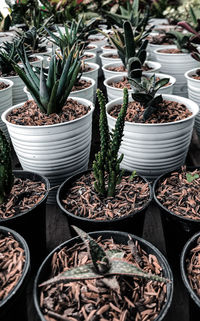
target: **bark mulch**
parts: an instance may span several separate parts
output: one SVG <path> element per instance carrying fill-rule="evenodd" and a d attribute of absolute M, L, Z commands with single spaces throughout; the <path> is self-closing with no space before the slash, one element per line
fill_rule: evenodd
<path fill-rule="evenodd" d="M 188 258 L 187 256 L 186 261 L 187 269 L 186 267 L 187 275 L 188 279 L 191 287 L 198 297 L 200 298 L 200 269 L 199 271 L 200 263 L 200 237 L 199 237 L 196 242 L 196 246 L 190 250 L 189 254 L 188 252 Z"/>
<path fill-rule="evenodd" d="M 24 250 L 20 245 L 18 241 L 14 239 L 14 237 L 9 233 L 6 237 L 4 234 L 0 233 L 0 301 L 6 298 L 8 294 L 12 291 L 17 284 L 20 279 L 21 278 L 25 261 L 25 254 Z"/>
<path fill-rule="evenodd" d="M 92 53 L 90 54 L 86 54 L 81 57 L 82 60 L 93 58 L 94 55 Z"/>
<path fill-rule="evenodd" d="M 91 67 L 87 64 L 84 64 L 82 67 L 82 72 L 85 73 L 91 71 L 93 71 L 95 69 Z"/>
<path fill-rule="evenodd" d="M 4 83 L 5 82 L 0 82 L 0 90 L 5 89 L 8 87 L 9 87 L 9 85 Z"/>
<path fill-rule="evenodd" d="M 171 49 L 162 49 L 158 51 L 162 53 L 177 54 L 183 54 L 183 52 L 178 49 L 174 48 L 169 48 Z"/>
<path fill-rule="evenodd" d="M 56 113 L 48 115 L 42 113 L 37 105 L 33 100 L 29 100 L 21 107 L 13 109 L 7 118 L 8 121 L 14 124 L 29 126 L 35 126 L 50 125 L 57 124 L 70 121 L 81 117 L 86 114 L 90 111 L 90 106 L 85 106 L 72 99 L 68 99 L 65 105 L 62 110 L 62 113 L 58 115 Z"/>
<path fill-rule="evenodd" d="M 150 196 L 150 192 L 148 184 L 141 178 L 137 176 L 131 181 L 129 180 L 129 176 L 124 176 L 120 184 L 117 185 L 116 189 L 116 193 L 115 197 L 111 197 L 103 198 L 98 195 L 94 188 L 94 183 L 95 179 L 92 172 L 84 175 L 79 179 L 75 181 L 66 193 L 65 197 L 62 201 L 64 207 L 71 213 L 78 216 L 98 220 L 111 220 L 130 215 L 130 214 L 135 212 L 141 209 L 146 205 L 149 200 Z"/>
<path fill-rule="evenodd" d="M 145 121 L 143 120 L 143 116 L 145 109 L 145 108 L 141 106 L 139 102 L 133 101 L 134 102 L 129 102 L 127 112 L 125 119 L 127 121 L 137 123 L 147 123 L 145 124 L 152 123 L 163 123 L 174 122 L 180 120 L 182 120 L 192 115 L 192 114 L 187 108 L 185 105 L 177 102 L 164 100 L 164 102 L 160 104 L 158 109 L 156 113 L 154 113 Z M 109 114 L 115 118 L 117 118 L 122 106 L 123 105 L 115 105 L 109 112 Z"/>
<path fill-rule="evenodd" d="M 114 82 L 109 83 L 109 86 L 111 86 L 115 88 L 121 89 L 125 88 L 130 89 L 132 89 L 132 87 L 127 78 L 128 77 L 122 77 L 124 78 L 120 81 Z M 161 79 L 158 77 L 156 77 L 156 81 L 158 81 Z M 168 82 L 165 86 L 168 86 L 172 83 Z"/>
<path fill-rule="evenodd" d="M 107 53 L 103 54 L 104 59 L 105 58 L 108 58 L 119 59 L 119 55 L 117 54 L 112 54 Z"/>
<path fill-rule="evenodd" d="M 167 287 L 165 283 L 157 282 L 144 279 L 137 277 L 130 277 L 120 275 L 114 276 L 110 279 L 90 280 L 75 282 L 46 285 L 41 288 L 40 299 L 40 306 L 46 320 L 51 321 L 63 320 L 68 321 L 130 321 L 153 321 L 159 314 L 166 300 Z M 124 260 L 134 264 L 143 269 L 143 271 L 162 276 L 162 269 L 155 255 L 146 253 L 136 241 L 130 240 L 128 245 L 117 244 L 111 239 L 102 240 L 99 237 L 98 242 L 105 250 L 120 250 L 124 252 Z M 79 243 L 68 249 L 65 247 L 58 252 L 54 253 L 51 264 L 52 268 L 52 277 L 70 268 L 79 266 L 84 264 L 91 263 L 85 244 Z M 118 286 L 114 290 L 111 285 L 111 281 Z"/>
<path fill-rule="evenodd" d="M 74 86 L 73 86 L 71 91 L 74 92 L 72 91 L 77 91 L 88 88 L 90 87 L 92 83 L 90 82 L 92 81 L 81 80 L 81 79 L 77 82 L 76 82 Z"/>
<path fill-rule="evenodd" d="M 3 220 L 17 215 L 30 209 L 42 200 L 46 192 L 46 189 L 45 184 L 39 181 L 32 181 L 29 179 L 25 179 L 15 178 L 13 187 L 12 188 L 10 193 L 7 198 L 7 201 L 0 205 L 0 220 Z"/>
<path fill-rule="evenodd" d="M 111 65 L 111 67 L 107 67 L 106 70 L 119 72 L 127 72 L 127 69 L 123 66 L 125 65 L 119 65 L 121 66 L 116 66 L 112 67 Z M 148 64 L 144 64 L 142 67 L 142 70 L 145 71 L 149 71 L 153 69 L 153 67 L 152 69 L 149 65 L 148 67 Z"/>
<path fill-rule="evenodd" d="M 200 220 L 200 170 L 197 169 L 191 172 L 186 170 L 186 167 L 183 167 L 181 172 L 176 171 L 170 174 L 170 176 L 161 180 L 159 183 L 156 193 L 157 198 L 163 206 L 175 214 L 182 217 L 191 219 L 196 220 Z M 188 181 L 188 174 L 193 177 L 198 177 L 191 181 L 193 182 Z"/>

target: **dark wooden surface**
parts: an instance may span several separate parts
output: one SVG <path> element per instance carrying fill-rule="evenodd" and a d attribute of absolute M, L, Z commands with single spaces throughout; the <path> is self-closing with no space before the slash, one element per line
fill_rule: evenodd
<path fill-rule="evenodd" d="M 49 252 L 55 248 L 58 245 L 70 238 L 70 236 L 67 219 L 61 212 L 57 205 L 47 205 L 46 210 L 46 233 L 47 251 Z M 175 286 L 172 305 L 167 315 L 164 320 L 167 321 L 189 321 L 188 308 L 188 296 L 181 280 L 179 268 L 174 273 Z M 165 256 L 165 244 L 159 210 L 153 203 L 147 210 L 146 215 L 143 237 L 155 245 Z M 200 166 L 200 143 L 195 132 L 194 131 L 186 163 L 190 165 Z M 34 277 L 30 281 L 27 293 L 28 311 L 28 321 L 36 321 L 37 319 L 33 304 L 32 290 Z M 90 165 L 93 159 L 94 154 L 98 149 L 98 135 L 93 135 L 92 146 L 91 150 Z M 98 134 L 96 125 L 98 120 L 98 105 L 94 115 L 94 123 L 93 128 L 95 133 Z M 14 168 L 20 168 L 20 164 L 14 154 Z"/>

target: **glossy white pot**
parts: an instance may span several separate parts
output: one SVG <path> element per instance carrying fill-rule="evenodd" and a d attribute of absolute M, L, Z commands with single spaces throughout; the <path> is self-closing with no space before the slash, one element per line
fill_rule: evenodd
<path fill-rule="evenodd" d="M 89 44 L 86 49 L 85 51 L 92 53 L 95 53 L 96 54 L 98 50 L 98 46 L 94 44 Z"/>
<path fill-rule="evenodd" d="M 122 80 L 126 75 L 127 77 L 127 73 L 125 73 L 122 75 L 114 76 L 104 80 L 104 84 L 106 88 L 107 93 L 108 101 L 111 101 L 117 98 L 123 97 L 123 89 L 113 87 L 113 86 L 109 85 L 114 82 L 118 82 Z M 163 94 L 172 94 L 173 92 L 173 87 L 176 81 L 177 80 L 173 77 L 169 75 L 159 73 L 155 73 L 155 76 L 160 78 L 161 79 L 165 78 L 169 78 L 170 85 L 164 87 L 160 89 L 159 89 L 158 93 Z M 152 73 L 145 73 L 144 71 L 143 75 L 151 77 L 154 74 Z M 133 91 L 133 88 L 128 90 L 128 91 L 130 95 Z"/>
<path fill-rule="evenodd" d="M 93 100 L 95 104 L 96 98 L 96 92 L 98 84 L 98 74 L 99 68 L 100 68 L 98 64 L 92 63 L 87 63 L 88 66 L 94 69 L 92 71 L 84 72 L 83 71 L 83 76 L 86 77 L 92 78 L 95 82 L 94 87 L 94 93 Z"/>
<path fill-rule="evenodd" d="M 152 61 L 157 61 L 157 58 L 155 52 L 156 49 L 160 49 L 161 50 L 166 48 L 166 47 L 170 48 L 171 46 L 172 48 L 175 46 L 171 45 L 165 45 L 157 44 L 153 44 L 149 42 L 147 48 L 147 52 L 148 50 L 149 55 L 148 59 Z"/>
<path fill-rule="evenodd" d="M 185 119 L 170 123 L 146 124 L 142 123 L 142 124 L 130 122 L 125 122 L 124 134 L 120 149 L 119 154 L 124 153 L 124 158 L 120 166 L 130 171 L 136 170 L 138 174 L 143 175 L 150 179 L 154 179 L 163 173 L 173 170 L 183 165 L 185 161 L 190 143 L 194 124 L 194 120 L 199 110 L 198 106 L 195 102 L 183 97 L 172 95 L 163 95 L 163 99 L 174 101 L 185 104 L 192 113 L 192 115 Z M 108 113 L 114 105 L 122 104 L 123 98 L 119 98 L 108 103 L 106 107 L 109 127 L 110 132 L 114 127 L 117 120 Z M 130 96 L 130 102 L 132 99 Z"/>
<path fill-rule="evenodd" d="M 87 168 L 89 159 L 91 142 L 92 124 L 92 116 L 94 109 L 93 103 L 85 99 L 74 97 L 70 97 L 82 104 L 90 107 L 90 111 L 82 117 L 71 121 L 52 125 L 36 126 L 24 126 L 11 123 L 7 121 L 7 117 L 12 109 L 21 107 L 24 104 L 19 104 L 8 109 L 2 115 L 2 120 L 7 126 L 15 151 L 23 169 L 42 174 L 48 178 L 51 185 L 54 189 L 50 192 L 48 202 L 53 204 L 55 200 L 56 187 L 60 185 L 64 179 Z"/>
<path fill-rule="evenodd" d="M 185 73 L 185 77 L 187 81 L 188 98 L 189 98 L 198 104 L 200 108 L 200 80 L 195 79 L 191 77 L 191 76 L 195 74 L 196 70 L 200 68 L 196 68 L 191 70 L 190 70 Z M 195 122 L 195 126 L 197 133 L 200 139 L 200 112 L 196 115 Z"/>
<path fill-rule="evenodd" d="M 12 81 L 5 78 L 0 78 L 0 82 L 2 82 L 10 86 L 8 87 L 0 90 L 0 127 L 1 129 L 4 133 L 7 139 L 9 139 L 9 135 L 5 124 L 2 122 L 1 117 L 2 113 L 10 107 L 12 106 L 12 95 L 13 85 L 14 85 Z"/>
<path fill-rule="evenodd" d="M 14 85 L 13 84 L 12 91 L 12 105 L 14 105 L 18 104 L 27 100 L 27 97 L 23 90 L 25 85 L 21 78 L 18 76 L 10 76 L 8 77 L 4 77 L 5 79 L 10 80 L 12 81 Z"/>
<path fill-rule="evenodd" d="M 184 76 L 185 72 L 189 70 L 197 67 L 200 66 L 200 62 L 198 62 L 194 59 L 193 59 L 189 53 L 173 54 L 160 52 L 158 48 L 157 50 L 156 48 L 155 53 L 157 61 L 161 64 L 161 67 L 160 72 L 169 74 L 176 78 L 176 83 L 174 87 L 174 93 L 175 95 L 179 95 L 185 97 L 187 97 L 187 82 L 185 77 Z M 168 47 L 164 48 L 168 50 Z M 173 47 L 176 48 L 176 46 Z"/>
<path fill-rule="evenodd" d="M 97 57 L 96 53 L 92 52 L 84 51 L 83 55 L 84 54 L 89 56 L 91 56 L 85 59 L 84 58 L 84 62 L 96 63 L 97 59 Z"/>
<path fill-rule="evenodd" d="M 115 63 L 110 63 L 103 66 L 102 68 L 105 80 L 113 76 L 120 75 L 124 74 L 124 72 L 120 72 L 112 71 L 108 70 L 109 67 L 117 67 L 122 65 L 122 62 L 113 62 Z M 148 73 L 151 72 L 151 73 L 154 72 L 159 71 L 161 67 L 161 64 L 157 62 L 149 61 L 147 59 L 146 64 L 147 62 L 148 66 L 152 68 Z"/>
<path fill-rule="evenodd" d="M 108 42 L 107 44 L 101 47 L 101 48 L 102 53 L 106 53 L 115 52 L 113 53 L 117 54 L 117 49 L 111 48 L 106 48 L 107 45 L 109 45 Z"/>
<path fill-rule="evenodd" d="M 121 63 L 121 59 L 119 58 L 112 58 L 108 56 L 112 54 L 115 55 L 116 55 L 116 52 L 115 51 L 111 51 L 107 53 L 101 53 L 100 56 L 101 62 L 101 66 L 103 66 L 110 63 L 117 62 Z"/>

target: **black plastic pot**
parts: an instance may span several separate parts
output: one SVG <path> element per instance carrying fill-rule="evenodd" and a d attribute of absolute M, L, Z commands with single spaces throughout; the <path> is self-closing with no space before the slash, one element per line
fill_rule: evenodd
<path fill-rule="evenodd" d="M 191 249 L 195 247 L 197 239 L 200 237 L 200 232 L 198 232 L 190 238 L 184 246 L 182 251 L 181 254 L 180 264 L 181 272 L 181 277 L 189 295 L 189 307 L 190 321 L 199 321 L 200 309 L 200 297 L 198 297 L 191 287 L 187 276 L 186 264 L 186 260 L 188 257 Z"/>
<path fill-rule="evenodd" d="M 155 181 L 153 185 L 153 191 L 154 199 L 161 212 L 161 217 L 163 228 L 163 233 L 164 233 L 167 256 L 169 262 L 171 266 L 175 269 L 180 267 L 180 257 L 182 249 L 184 245 L 190 237 L 200 230 L 200 220 L 194 220 L 177 215 L 170 211 L 160 203 L 156 196 L 156 192 L 159 180 L 169 176 L 172 172 L 181 170 L 177 169 L 159 176 Z M 188 170 L 194 170 L 194 168 L 188 167 Z"/>
<path fill-rule="evenodd" d="M 28 210 L 24 212 L 10 218 L 4 219 L 0 219 L 0 226 L 5 226 L 12 229 L 16 231 L 23 236 L 28 244 L 30 250 L 31 260 L 31 268 L 33 272 L 36 271 L 44 258 L 46 254 L 46 203 L 48 192 L 50 187 L 49 182 L 46 177 L 40 175 L 32 172 L 20 170 L 16 170 L 12 172 L 16 177 L 21 178 L 26 178 L 30 179 L 34 181 L 40 181 L 45 184 L 46 188 L 46 192 L 42 200 L 38 203 Z"/>
<path fill-rule="evenodd" d="M 158 317 L 153 321 L 161 321 L 166 315 L 170 307 L 172 301 L 173 291 L 173 275 L 169 265 L 167 261 L 161 252 L 154 246 L 150 243 L 143 239 L 131 234 L 126 233 L 117 231 L 95 231 L 97 232 L 88 233 L 96 240 L 101 234 L 102 240 L 112 237 L 115 243 L 122 244 L 127 244 L 129 237 L 130 234 L 134 241 L 135 240 L 138 240 L 138 242 L 145 251 L 149 254 L 151 253 L 157 257 L 158 261 L 162 268 L 163 276 L 172 282 L 167 283 L 167 296 L 166 301 Z M 51 272 L 51 263 L 53 254 L 61 249 L 66 246 L 69 248 L 78 242 L 82 242 L 79 237 L 75 237 L 61 244 L 52 251 L 46 258 L 41 265 L 34 281 L 33 295 L 34 297 L 34 304 L 37 312 L 38 320 L 46 321 L 40 309 L 39 303 L 40 301 L 40 293 L 38 285 L 47 279 Z"/>
<path fill-rule="evenodd" d="M 0 320 L 5 321 L 15 321 L 13 320 L 28 321 L 27 315 L 27 311 L 26 292 L 28 282 L 30 279 L 30 255 L 28 246 L 26 242 L 22 236 L 15 231 L 6 227 L 0 226 L 0 232 L 6 236 L 11 233 L 15 239 L 19 242 L 20 246 L 24 249 L 25 253 L 25 258 L 26 258 L 24 266 L 22 275 L 17 284 L 13 289 L 7 296 L 6 298 L 0 301 Z"/>
<path fill-rule="evenodd" d="M 62 204 L 62 200 L 66 193 L 66 190 L 70 188 L 72 183 L 83 175 L 91 171 L 92 170 L 88 170 L 79 173 L 67 179 L 62 183 L 58 189 L 57 194 L 57 202 L 62 212 L 68 220 L 69 226 L 75 225 L 81 228 L 87 232 L 95 231 L 100 230 L 114 230 L 128 232 L 132 233 L 139 236 L 142 236 L 144 224 L 145 217 L 145 213 L 153 198 L 152 187 L 145 177 L 141 177 L 149 184 L 150 193 L 150 197 L 144 208 L 127 216 L 111 220 L 104 220 L 100 221 L 98 220 L 81 217 L 75 215 L 66 210 Z M 76 236 L 74 230 L 70 228 L 71 235 Z"/>

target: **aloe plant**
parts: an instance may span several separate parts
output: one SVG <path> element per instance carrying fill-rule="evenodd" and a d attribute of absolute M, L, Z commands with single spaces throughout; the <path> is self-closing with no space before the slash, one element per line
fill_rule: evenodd
<path fill-rule="evenodd" d="M 29 62 L 25 50 L 24 52 L 24 56 L 21 55 L 20 50 L 19 53 L 20 57 L 23 63 L 23 68 L 20 68 L 16 62 L 11 61 L 12 65 L 14 69 L 18 74 L 24 82 L 33 98 L 42 112 L 48 115 L 52 113 L 61 113 L 63 108 L 74 84 L 76 80 L 81 67 L 81 63 L 77 56 L 74 60 L 75 49 L 72 49 L 68 57 L 64 56 L 61 64 L 59 59 L 56 58 L 56 55 L 53 55 L 50 61 L 50 65 L 48 70 L 48 74 L 44 73 L 43 66 L 41 66 L 40 75 L 35 72 L 34 67 L 31 66 Z M 6 60 L 10 62 L 9 56 L 6 56 Z"/>
<path fill-rule="evenodd" d="M 28 50 L 32 53 L 40 52 L 41 51 L 45 52 L 46 50 L 46 39 L 42 36 L 42 32 L 41 29 L 37 30 L 36 27 L 33 27 L 27 31 L 23 32 L 19 31 L 18 30 L 16 38 L 22 41 L 25 47 L 26 47 L 26 51 Z"/>
<path fill-rule="evenodd" d="M 157 81 L 155 75 L 153 75 L 149 78 L 145 77 L 141 77 L 141 78 L 138 82 L 138 79 L 133 79 L 135 78 L 129 79 L 129 80 L 135 88 L 135 92 L 132 94 L 132 98 L 136 101 L 140 103 L 145 109 L 143 116 L 143 120 L 146 121 L 152 114 L 157 112 L 159 108 L 161 103 L 163 102 L 163 98 L 162 95 L 156 95 L 157 91 L 164 86 L 169 82 L 169 78 L 164 78 Z"/>
<path fill-rule="evenodd" d="M 11 152 L 10 145 L 7 140 L 0 128 L 0 205 L 4 202 L 7 196 L 10 192 L 13 185 L 14 177 L 12 173 L 12 167 Z"/>
<path fill-rule="evenodd" d="M 56 276 L 40 284 L 40 286 L 44 286 L 57 283 L 68 283 L 74 281 L 80 281 L 94 279 L 102 279 L 109 278 L 110 280 L 109 284 L 111 288 L 116 288 L 116 279 L 112 279 L 111 277 L 117 275 L 134 277 L 135 276 L 154 281 L 162 282 L 166 283 L 171 281 L 160 276 L 148 273 L 137 267 L 132 263 L 129 262 L 124 259 L 125 253 L 122 251 L 115 251 L 110 250 L 106 251 L 89 235 L 78 227 L 74 226 L 73 227 L 76 232 L 86 245 L 92 262 L 78 267 L 72 268 L 64 272 L 62 272 Z M 129 243 L 130 245 L 132 240 L 130 240 Z M 118 286 L 119 289 L 119 283 Z"/>

